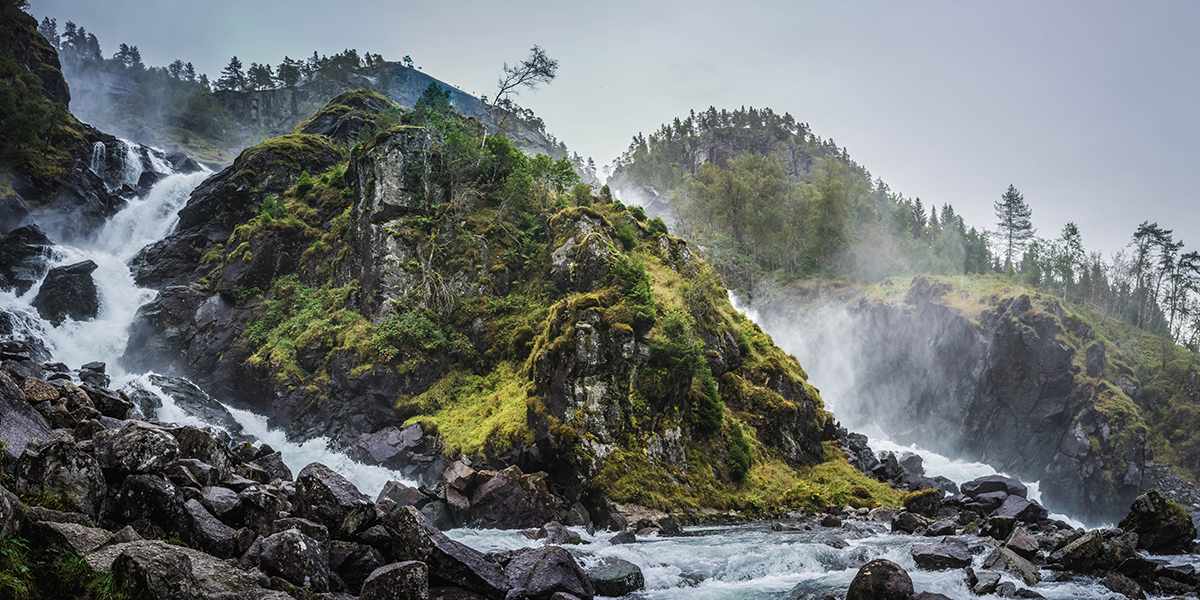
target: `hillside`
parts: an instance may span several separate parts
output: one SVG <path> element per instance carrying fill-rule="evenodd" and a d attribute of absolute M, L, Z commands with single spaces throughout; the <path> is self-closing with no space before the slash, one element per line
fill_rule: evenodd
<path fill-rule="evenodd" d="M 1039 479 L 1047 502 L 1095 520 L 1112 520 L 1142 489 L 1161 488 L 1192 504 L 1198 499 L 1178 477 L 1197 478 L 1194 431 L 1197 426 L 1195 407 L 1200 400 L 1200 357 L 1159 337 L 999 275 L 894 277 L 872 285 L 811 281 L 765 296 L 757 306 L 771 322 L 797 320 L 819 330 L 825 320 L 841 346 L 835 355 L 856 357 L 848 375 L 854 381 L 849 404 L 842 407 L 841 418 L 886 424 L 891 435 L 944 453 L 985 462 L 1031 481 Z"/>
<path fill-rule="evenodd" d="M 292 133 L 252 147 L 194 191 L 172 236 L 142 252 L 133 269 L 140 283 L 161 288 L 158 299 L 141 309 L 126 359 L 141 368 L 176 369 L 223 397 L 236 398 L 299 437 L 329 436 L 370 460 L 397 460 L 413 477 L 438 481 L 447 462 L 463 456 L 474 465 L 548 472 L 551 489 L 568 505 L 579 501 L 595 516 L 609 500 L 667 509 L 735 509 L 754 514 L 825 505 L 897 503 L 899 493 L 852 470 L 839 450 L 821 441 L 828 415 L 801 367 L 728 303 L 726 290 L 708 265 L 658 221 L 578 182 L 568 161 L 526 156 L 501 135 L 482 139 L 479 125 L 431 102 L 409 111 L 371 91 L 344 93 Z M 424 441 L 384 452 L 400 427 Z"/>

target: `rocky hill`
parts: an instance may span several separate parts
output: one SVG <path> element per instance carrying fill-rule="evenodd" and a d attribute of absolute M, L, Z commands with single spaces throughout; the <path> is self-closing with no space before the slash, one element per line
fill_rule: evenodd
<path fill-rule="evenodd" d="M 568 164 L 543 157 L 528 158 L 503 136 L 484 137 L 476 121 L 425 106 L 409 112 L 371 91 L 343 94 L 293 132 L 251 148 L 193 192 L 173 235 L 144 251 L 134 264 L 138 282 L 162 289 L 158 299 L 143 308 L 126 351 L 129 363 L 186 374 L 217 395 L 247 403 L 299 437 L 330 436 L 362 458 L 403 469 L 424 481 L 437 482 L 456 458 L 478 466 L 548 473 L 549 486 L 562 502 L 600 516 L 610 500 L 667 509 L 737 509 L 756 512 L 825 504 L 897 502 L 898 493 L 851 470 L 840 452 L 822 444 L 828 416 L 800 365 L 730 306 L 720 281 L 687 243 L 668 234 L 662 223 L 578 182 Z M 360 143 L 365 127 L 376 132 Z"/>
<path fill-rule="evenodd" d="M 770 319 L 786 319 L 819 309 L 838 326 L 839 356 L 854 356 L 851 411 L 840 417 L 856 422 L 865 417 L 888 426 L 890 435 L 951 455 L 982 461 L 1029 481 L 1039 481 L 1047 503 L 1097 521 L 1115 520 L 1141 490 L 1159 488 L 1187 503 L 1196 503 L 1194 487 L 1178 477 L 1195 478 L 1189 431 L 1195 424 L 1192 407 L 1200 398 L 1200 364 L 1195 355 L 1144 332 L 998 276 L 894 278 L 870 287 L 805 284 L 759 305 Z"/>

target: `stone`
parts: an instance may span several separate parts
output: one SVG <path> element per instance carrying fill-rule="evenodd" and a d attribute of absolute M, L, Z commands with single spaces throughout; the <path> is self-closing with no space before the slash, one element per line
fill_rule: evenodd
<path fill-rule="evenodd" d="M 626 529 L 614 534 L 609 540 L 610 545 L 628 544 L 635 543 L 638 541 L 634 531 Z"/>
<path fill-rule="evenodd" d="M 98 266 L 91 259 L 74 264 L 50 269 L 42 283 L 32 305 L 43 318 L 56 326 L 60 325 L 69 318 L 79 322 L 97 317 L 99 308 L 98 292 L 91 274 Z"/>
<path fill-rule="evenodd" d="M 1136 498 L 1127 516 L 1118 524 L 1122 530 L 1138 534 L 1137 548 L 1158 554 L 1177 554 L 1190 552 L 1197 534 L 1195 526 L 1190 516 L 1182 506 L 1168 499 L 1156 490 L 1152 490 Z"/>
<path fill-rule="evenodd" d="M 402 506 L 409 505 L 420 507 L 429 499 L 418 489 L 395 480 L 386 482 L 375 502 L 378 504 L 388 500 Z"/>
<path fill-rule="evenodd" d="M 1048 516 L 1048 511 L 1035 501 L 1031 501 L 1016 495 L 1009 495 L 995 511 L 993 516 L 1004 517 L 1010 517 L 1019 521 L 1030 523 L 1035 523 L 1044 519 Z"/>
<path fill-rule="evenodd" d="M 909 512 L 918 514 L 925 517 L 936 517 L 938 512 L 942 505 L 942 500 L 943 492 L 938 489 L 928 489 L 914 493 L 906 498 L 904 502 L 904 509 Z"/>
<path fill-rule="evenodd" d="M 27 446 L 43 444 L 50 440 L 52 428 L 46 418 L 29 403 L 24 393 L 7 373 L 0 372 L 0 413 L 3 417 L 0 421 L 0 444 L 9 461 L 15 461 L 24 451 Z"/>
<path fill-rule="evenodd" d="M 227 488 L 215 486 L 206 486 L 201 489 L 201 501 L 212 514 L 226 522 L 235 522 L 239 520 L 241 511 L 241 503 L 237 493 Z"/>
<path fill-rule="evenodd" d="M 638 566 L 628 561 L 613 557 L 602 557 L 599 561 L 587 568 L 586 572 L 596 594 L 601 596 L 618 597 L 623 597 L 645 588 L 645 581 L 643 573 Z"/>
<path fill-rule="evenodd" d="M 330 555 L 330 566 L 333 571 L 342 581 L 347 591 L 357 594 L 361 591 L 364 582 L 375 570 L 385 565 L 386 561 L 380 552 L 369 545 L 338 540 L 329 541 Z"/>
<path fill-rule="evenodd" d="M 899 564 L 883 559 L 875 559 L 861 567 L 851 582 L 844 600 L 910 600 L 914 594 L 912 581 L 909 575 Z"/>
<path fill-rule="evenodd" d="M 188 555 L 171 547 L 166 547 L 157 552 L 120 552 L 110 565 L 114 587 L 130 598 L 153 598 L 157 600 L 194 600 L 200 597 L 200 583 L 193 573 L 191 561 Z"/>
<path fill-rule="evenodd" d="M 914 534 L 923 531 L 929 524 L 929 520 L 924 517 L 908 511 L 904 511 L 895 515 L 891 523 L 892 532 Z"/>
<path fill-rule="evenodd" d="M 1040 582 L 1040 575 L 1036 566 L 1010 549 L 1003 547 L 996 549 L 986 557 L 981 566 L 988 569 L 1004 570 L 1020 578 L 1028 585 L 1035 585 Z"/>
<path fill-rule="evenodd" d="M 296 479 L 296 505 L 297 513 L 325 525 L 332 531 L 339 532 L 341 536 L 348 537 L 370 525 L 375 520 L 375 508 L 373 503 L 350 482 L 342 476 L 326 466 L 319 463 L 313 463 L 301 470 Z"/>
<path fill-rule="evenodd" d="M 59 551 L 83 555 L 109 543 L 113 539 L 113 534 L 106 530 L 73 523 L 61 523 L 45 521 L 40 521 L 32 525 L 33 539 L 37 540 L 38 547 L 53 548 Z"/>
<path fill-rule="evenodd" d="M 1001 576 L 999 573 L 989 571 L 977 573 L 968 568 L 968 575 L 967 580 L 968 586 L 975 595 L 989 595 L 995 593 L 1000 582 Z"/>
<path fill-rule="evenodd" d="M 35 224 L 31 224 L 17 228 L 0 237 L 0 289 L 11 291 L 18 296 L 22 295 L 39 282 L 49 269 L 53 245 L 42 229 Z M 3 203 L 7 204 L 11 200 L 5 199 Z"/>
<path fill-rule="evenodd" d="M 247 464 L 259 467 L 266 474 L 267 482 L 276 480 L 285 481 L 292 481 L 293 475 L 291 469 L 284 463 L 281 452 L 274 452 L 258 458 Z"/>
<path fill-rule="evenodd" d="M 1145 599 L 1146 595 L 1144 591 L 1138 583 L 1126 576 L 1116 572 L 1109 572 L 1100 582 L 1104 587 L 1129 599 Z"/>
<path fill-rule="evenodd" d="M 193 499 L 185 501 L 181 515 L 183 522 L 181 526 L 191 545 L 217 557 L 228 558 L 237 555 L 236 531 L 211 514 L 200 501 Z"/>
<path fill-rule="evenodd" d="M 940 519 L 930 524 L 925 531 L 925 536 L 936 537 L 950 536 L 955 534 L 957 530 L 957 522 L 953 519 Z"/>
<path fill-rule="evenodd" d="M 383 566 L 372 572 L 362 585 L 360 600 L 428 600 L 429 596 L 428 581 L 429 577 L 428 568 L 424 563 L 417 561 L 404 561 Z"/>
<path fill-rule="evenodd" d="M 1021 497 L 1027 497 L 1027 486 L 1015 479 L 1000 475 L 988 475 L 962 484 L 961 493 L 966 496 L 977 496 L 984 493 L 995 492 L 1003 492 L 1009 495 L 1015 495 Z"/>
<path fill-rule="evenodd" d="M 1006 516 L 993 516 L 987 518 L 980 529 L 980 535 L 1002 541 L 1006 540 L 1011 535 L 1015 528 L 1017 523 L 1016 519 Z"/>
<path fill-rule="evenodd" d="M 571 594 L 581 598 L 591 599 L 596 593 L 589 578 L 568 551 L 558 546 L 549 546 L 541 548 L 521 550 L 506 565 L 509 582 L 513 594 L 537 600 L 547 600 L 554 594 L 560 592 Z"/>
<path fill-rule="evenodd" d="M 280 577 L 294 585 L 307 587 L 317 592 L 328 591 L 330 579 L 329 564 L 325 551 L 320 543 L 296 529 L 289 529 L 256 540 L 242 559 L 244 563 L 260 568 L 264 573 Z"/>
<path fill-rule="evenodd" d="M 94 454 L 101 465 L 106 469 L 111 469 L 124 474 L 143 474 L 162 470 L 179 456 L 179 446 L 174 437 L 158 427 L 136 421 L 131 421 L 119 430 L 107 430 L 96 435 L 93 440 Z"/>
<path fill-rule="evenodd" d="M 939 570 L 968 567 L 971 563 L 972 555 L 965 542 L 948 540 L 939 543 L 931 544 L 914 544 L 910 551 L 914 561 L 920 568 L 928 570 Z"/>
<path fill-rule="evenodd" d="M 1005 542 L 1005 546 L 1027 560 L 1034 561 L 1039 557 L 1040 546 L 1036 538 L 1023 527 L 1016 527 Z"/>
<path fill-rule="evenodd" d="M 508 578 L 500 566 L 479 552 L 449 538 L 432 527 L 414 506 L 396 506 L 382 517 L 382 522 L 387 534 L 387 544 L 377 548 L 390 561 L 418 560 L 427 564 L 430 568 L 431 585 L 454 586 L 491 597 L 504 597 L 510 589 Z"/>
<path fill-rule="evenodd" d="M 16 463 L 16 492 L 21 495 L 57 499 L 68 509 L 95 517 L 99 515 L 108 487 L 100 465 L 92 455 L 79 447 L 73 437 L 55 432 L 46 444 L 28 447 Z"/>

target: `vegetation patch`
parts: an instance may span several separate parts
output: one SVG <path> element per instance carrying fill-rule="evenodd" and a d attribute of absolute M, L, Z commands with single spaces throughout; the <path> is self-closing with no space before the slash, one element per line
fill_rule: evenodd
<path fill-rule="evenodd" d="M 532 385 L 512 363 L 502 362 L 488 374 L 480 376 L 457 371 L 448 374 L 420 395 L 398 400 L 395 408 L 402 414 L 411 414 L 405 424 L 419 423 L 437 432 L 448 454 L 481 457 L 495 457 L 509 450 L 514 444 L 532 442 L 527 416 Z"/>

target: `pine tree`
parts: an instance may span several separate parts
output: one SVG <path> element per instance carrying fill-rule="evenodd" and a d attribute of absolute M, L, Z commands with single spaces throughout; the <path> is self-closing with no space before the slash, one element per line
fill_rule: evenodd
<path fill-rule="evenodd" d="M 61 39 L 58 33 L 57 20 L 49 17 L 44 17 L 40 24 L 38 29 L 41 34 L 55 49 L 59 49 L 61 45 Z"/>
<path fill-rule="evenodd" d="M 220 76 L 215 83 L 218 90 L 241 90 L 246 88 L 246 77 L 243 68 L 243 63 L 234 55 L 228 64 L 222 71 Z"/>
<path fill-rule="evenodd" d="M 1014 271 L 1014 258 L 1017 252 L 1021 252 L 1035 233 L 1031 219 L 1031 209 L 1025 202 L 1023 196 L 1014 186 L 1010 185 L 999 201 L 994 202 L 995 213 L 998 220 L 999 236 L 1004 243 L 1003 266 L 1005 271 L 1010 273 Z"/>

